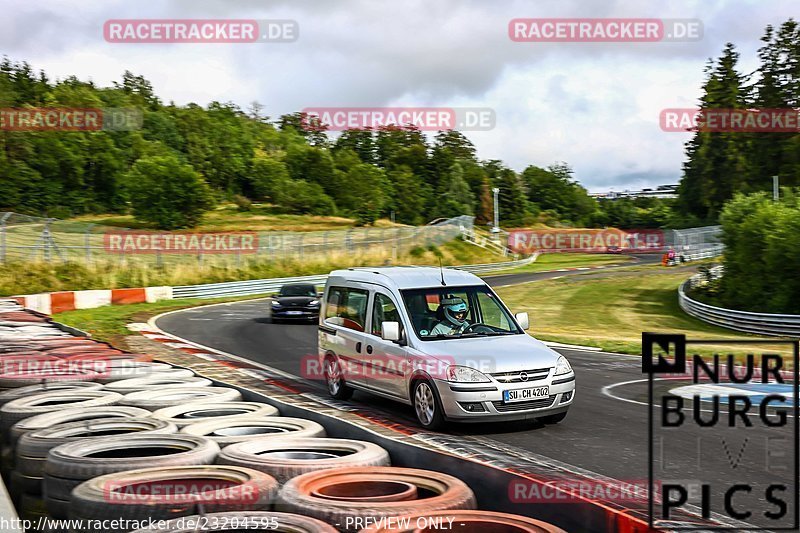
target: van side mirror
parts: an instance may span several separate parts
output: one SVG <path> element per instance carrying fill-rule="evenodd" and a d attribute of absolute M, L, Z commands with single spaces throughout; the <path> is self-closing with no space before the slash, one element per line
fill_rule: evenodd
<path fill-rule="evenodd" d="M 381 338 L 387 341 L 396 342 L 400 340 L 400 326 L 399 322 L 386 321 L 381 323 Z"/>
<path fill-rule="evenodd" d="M 527 330 L 530 326 L 529 316 L 527 312 L 523 312 L 515 314 L 515 318 L 519 325 L 523 330 Z"/>
<path fill-rule="evenodd" d="M 318 298 L 322 298 L 324 296 L 324 292 L 320 291 L 322 292 L 317 292 L 317 296 Z"/>

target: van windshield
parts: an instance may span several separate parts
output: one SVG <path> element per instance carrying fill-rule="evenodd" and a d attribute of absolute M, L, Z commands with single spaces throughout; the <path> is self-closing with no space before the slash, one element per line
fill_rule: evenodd
<path fill-rule="evenodd" d="M 519 334 L 524 333 L 518 327 L 510 313 L 486 285 L 402 290 L 402 295 L 414 328 L 418 336 L 423 340 L 432 340 L 471 337 Z"/>

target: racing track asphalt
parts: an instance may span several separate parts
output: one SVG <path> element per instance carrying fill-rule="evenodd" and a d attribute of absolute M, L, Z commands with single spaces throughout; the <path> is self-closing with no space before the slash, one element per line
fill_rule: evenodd
<path fill-rule="evenodd" d="M 567 355 L 577 375 L 577 391 L 575 401 L 566 420 L 557 425 L 544 426 L 536 422 L 488 423 L 449 426 L 446 431 L 469 438 L 486 439 L 525 450 L 618 480 L 640 482 L 647 479 L 647 407 L 642 402 L 646 401 L 646 390 L 639 357 L 558 347 L 557 352 Z M 250 360 L 299 377 L 302 356 L 317 353 L 317 329 L 315 324 L 271 324 L 267 299 L 242 302 L 189 309 L 165 315 L 157 319 L 157 326 L 164 331 L 190 341 Z M 766 471 L 761 450 L 752 447 L 744 451 L 736 471 L 742 480 L 765 485 L 775 480 L 775 473 Z M 368 406 L 401 423 L 414 426 L 415 420 L 411 407 L 356 391 L 351 401 Z M 577 271 L 512 274 L 489 277 L 485 280 L 494 287 L 581 273 Z M 668 449 L 691 453 L 697 449 L 701 434 L 693 425 L 672 434 Z M 683 479 L 699 479 L 711 483 L 730 479 L 730 475 L 709 470 L 707 461 L 703 466 L 680 472 L 676 477 Z M 742 448 L 740 439 L 727 442 L 734 453 Z M 604 389 L 625 382 L 634 382 L 613 388 L 610 395 Z M 756 441 L 768 434 L 755 430 Z M 721 505 L 717 499 L 712 510 L 718 510 Z M 313 384 L 324 391 L 322 381 Z"/>

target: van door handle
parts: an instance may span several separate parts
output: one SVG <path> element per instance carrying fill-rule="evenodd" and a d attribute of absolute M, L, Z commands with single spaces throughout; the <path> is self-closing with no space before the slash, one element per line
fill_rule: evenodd
<path fill-rule="evenodd" d="M 367 345 L 366 348 L 366 350 L 368 354 L 372 354 L 373 350 L 373 347 L 371 345 Z"/>
<path fill-rule="evenodd" d="M 361 353 L 362 344 L 361 342 L 357 342 L 355 347 L 357 352 L 360 353 Z"/>

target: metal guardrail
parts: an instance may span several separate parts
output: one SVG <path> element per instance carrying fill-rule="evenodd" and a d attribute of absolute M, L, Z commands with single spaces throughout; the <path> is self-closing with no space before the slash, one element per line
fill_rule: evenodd
<path fill-rule="evenodd" d="M 316 285 L 322 285 L 326 282 L 328 274 L 319 275 L 252 280 L 209 284 L 173 287 L 172 298 L 208 298 L 264 294 L 278 291 L 283 285 L 291 283 L 310 283 Z M 533 255 L 520 260 L 495 263 L 468 265 L 449 267 L 474 273 L 478 273 L 508 269 L 526 265 L 534 262 L 537 256 Z"/>
<path fill-rule="evenodd" d="M 683 257 L 686 262 L 717 257 L 724 252 L 724 245 L 720 244 L 706 245 L 702 248 L 686 253 L 680 253 L 679 255 Z"/>
<path fill-rule="evenodd" d="M 791 337 L 795 338 L 800 337 L 800 315 L 772 314 L 766 314 L 742 311 L 718 307 L 703 303 L 690 298 L 686 293 L 687 289 L 693 286 L 701 280 L 699 273 L 680 285 L 678 292 L 680 306 L 687 314 L 711 324 L 744 332 L 772 336 Z"/>

